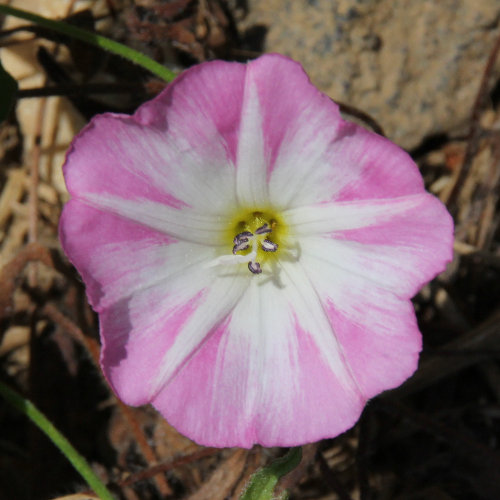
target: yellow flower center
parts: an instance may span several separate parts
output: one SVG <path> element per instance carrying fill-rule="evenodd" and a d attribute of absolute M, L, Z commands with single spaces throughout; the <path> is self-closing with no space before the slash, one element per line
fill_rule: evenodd
<path fill-rule="evenodd" d="M 287 228 L 281 217 L 272 210 L 264 210 L 260 209 L 246 210 L 242 209 L 233 219 L 228 228 L 226 240 L 228 248 L 231 248 L 233 254 L 248 258 L 248 267 L 251 272 L 255 274 L 260 274 L 264 265 L 278 258 L 280 252 L 282 252 L 286 242 Z"/>

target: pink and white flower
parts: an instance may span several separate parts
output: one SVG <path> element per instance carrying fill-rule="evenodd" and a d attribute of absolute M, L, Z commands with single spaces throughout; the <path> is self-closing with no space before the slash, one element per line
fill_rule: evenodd
<path fill-rule="evenodd" d="M 99 314 L 102 343 L 102 368 L 113 389 L 124 402 L 133 405 L 152 403 L 173 426 L 199 443 L 214 446 L 291 446 L 338 435 L 355 423 L 368 399 L 403 382 L 415 371 L 422 342 L 410 298 L 452 258 L 452 220 L 443 205 L 426 191 L 417 167 L 406 153 L 386 139 L 342 119 L 337 106 L 311 84 L 299 64 L 279 55 L 266 55 L 249 63 L 208 62 L 187 70 L 153 100 L 141 106 L 133 116 L 107 114 L 96 117 L 74 140 L 63 171 L 72 199 L 65 205 L 60 226 L 61 245 L 84 279 L 90 303 Z"/>

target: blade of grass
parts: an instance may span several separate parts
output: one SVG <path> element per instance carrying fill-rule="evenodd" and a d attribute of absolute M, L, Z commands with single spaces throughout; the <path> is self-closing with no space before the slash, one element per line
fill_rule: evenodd
<path fill-rule="evenodd" d="M 77 471 L 100 498 L 102 500 L 115 500 L 110 492 L 93 471 L 84 457 L 78 453 L 74 447 L 69 442 L 53 425 L 30 401 L 24 398 L 15 391 L 0 381 L 0 393 L 12 406 L 25 415 L 46 435 L 71 463 Z"/>
<path fill-rule="evenodd" d="M 176 77 L 175 73 L 152 59 L 143 54 L 120 43 L 97 34 L 74 26 L 62 21 L 51 20 L 33 13 L 5 5 L 0 5 L 0 12 L 9 15 L 30 21 L 40 26 L 68 36 L 103 49 L 127 59 L 149 71 L 167 82 L 171 82 Z"/>

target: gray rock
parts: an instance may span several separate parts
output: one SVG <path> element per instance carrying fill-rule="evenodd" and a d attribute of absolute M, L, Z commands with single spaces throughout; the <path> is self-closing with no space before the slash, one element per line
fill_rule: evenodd
<path fill-rule="evenodd" d="M 494 0 L 248 0 L 249 14 L 240 24 L 241 29 L 261 24 L 268 28 L 265 43 L 265 51 L 283 53 L 301 62 L 315 84 L 331 97 L 362 109 L 379 121 L 390 138 L 406 148 L 415 147 L 426 136 L 455 129 L 466 122 L 469 116 L 487 58 L 500 29 L 500 1 Z"/>

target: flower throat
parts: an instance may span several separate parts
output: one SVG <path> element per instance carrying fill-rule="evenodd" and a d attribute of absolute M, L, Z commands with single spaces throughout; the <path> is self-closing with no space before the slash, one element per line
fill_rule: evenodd
<path fill-rule="evenodd" d="M 248 270 L 254 274 L 260 274 L 262 271 L 261 265 L 257 258 L 259 254 L 259 250 L 265 252 L 276 252 L 279 245 L 271 240 L 273 230 L 276 230 L 277 222 L 274 218 L 268 222 L 264 220 L 262 212 L 253 212 L 251 222 L 246 224 L 244 220 L 238 223 L 239 228 L 245 228 L 235 236 L 233 240 L 233 254 L 235 255 L 249 250 Z M 258 226 L 255 230 L 253 226 Z"/>
<path fill-rule="evenodd" d="M 231 260 L 233 264 L 240 263 L 246 263 L 249 271 L 253 274 L 261 274 L 263 269 L 263 264 L 279 254 L 281 243 L 283 239 L 284 230 L 284 226 L 274 214 L 266 211 L 253 210 L 243 212 L 233 219 L 228 232 L 228 245 L 232 244 L 232 259 L 228 256 L 217 259 L 218 263 L 225 263 L 229 264 Z"/>

